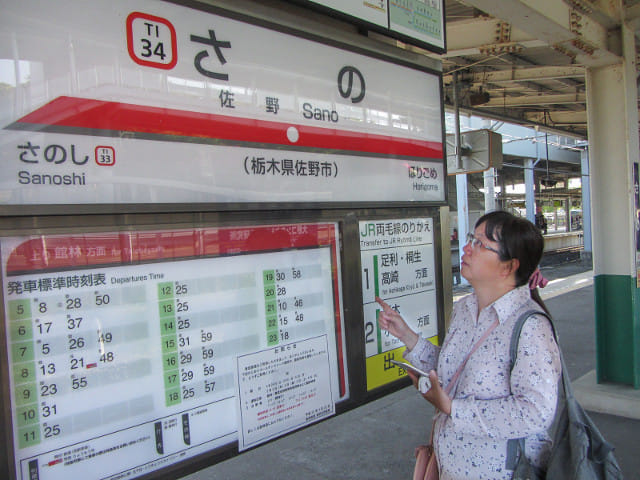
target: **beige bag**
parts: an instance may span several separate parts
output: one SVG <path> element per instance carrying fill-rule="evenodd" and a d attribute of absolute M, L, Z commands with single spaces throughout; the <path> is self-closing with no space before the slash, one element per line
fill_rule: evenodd
<path fill-rule="evenodd" d="M 415 449 L 416 462 L 413 475 L 413 480 L 438 480 L 439 475 L 436 457 L 432 445 L 420 445 Z"/>

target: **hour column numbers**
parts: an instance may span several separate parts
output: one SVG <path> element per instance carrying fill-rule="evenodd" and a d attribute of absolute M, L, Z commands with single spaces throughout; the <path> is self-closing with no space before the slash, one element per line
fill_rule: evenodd
<path fill-rule="evenodd" d="M 276 288 L 275 281 L 275 270 L 265 270 L 263 273 L 264 297 L 265 305 L 267 346 L 273 346 L 279 344 L 279 334 L 277 314 Z"/>
<path fill-rule="evenodd" d="M 268 347 L 278 345 L 280 341 L 285 342 L 291 340 L 293 335 L 293 329 L 304 320 L 304 314 L 296 309 L 303 307 L 303 298 L 296 296 L 291 297 L 291 282 L 299 281 L 302 277 L 301 269 L 293 266 L 290 271 L 285 269 L 263 270 L 263 278 L 265 309 L 267 340 Z"/>
<path fill-rule="evenodd" d="M 15 387 L 16 421 L 18 428 L 19 448 L 23 448 L 40 443 L 40 430 L 37 400 L 38 401 L 36 378 L 36 368 L 34 352 L 33 333 L 31 318 L 31 307 L 28 299 L 9 301 L 10 338 L 13 368 L 12 373 Z"/>
<path fill-rule="evenodd" d="M 179 361 L 176 328 L 174 292 L 174 288 L 171 282 L 163 282 L 158 284 L 158 304 L 160 324 L 165 394 L 165 402 L 166 406 L 171 406 L 181 403 L 179 368 Z"/>

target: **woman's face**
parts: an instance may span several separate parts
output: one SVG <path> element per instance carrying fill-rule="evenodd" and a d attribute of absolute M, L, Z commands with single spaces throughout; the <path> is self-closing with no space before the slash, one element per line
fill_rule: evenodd
<path fill-rule="evenodd" d="M 463 277 L 475 288 L 486 282 L 493 282 L 499 277 L 503 264 L 498 253 L 500 246 L 497 242 L 489 240 L 486 236 L 486 225 L 483 221 L 475 230 L 473 234 L 475 241 L 468 241 L 463 248 L 464 253 L 461 259 L 461 267 L 460 272 Z"/>

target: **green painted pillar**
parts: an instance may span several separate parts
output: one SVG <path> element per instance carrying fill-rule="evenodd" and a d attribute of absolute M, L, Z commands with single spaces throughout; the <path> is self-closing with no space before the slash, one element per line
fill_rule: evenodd
<path fill-rule="evenodd" d="M 596 370 L 598 383 L 611 382 L 631 385 L 635 388 L 640 388 L 640 382 L 638 358 L 638 307 L 640 298 L 634 277 L 622 275 L 611 275 L 604 274 L 594 276 L 594 286 L 596 318 L 596 344 L 597 366 Z"/>
<path fill-rule="evenodd" d="M 635 69 L 636 55 L 633 29 L 623 24 L 622 35 L 623 63 L 586 69 L 591 194 L 596 334 L 596 370 L 598 383 L 611 382 L 626 384 L 640 389 L 640 291 L 637 272 L 640 268 L 640 255 L 636 255 L 638 214 L 634 191 L 639 159 L 637 93 Z"/>

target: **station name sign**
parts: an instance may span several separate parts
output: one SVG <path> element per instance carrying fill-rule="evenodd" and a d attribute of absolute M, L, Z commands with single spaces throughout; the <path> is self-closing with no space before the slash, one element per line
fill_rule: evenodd
<path fill-rule="evenodd" d="M 119 3 L 97 2 L 88 7 L 83 2 L 71 0 L 68 10 L 30 0 L 6 6 L 0 27 L 18 39 L 17 55 L 8 53 L 2 58 L 11 58 L 8 93 L 13 107 L 0 110 L 0 153 L 5 162 L 0 179 L 0 205 L 87 205 L 266 202 L 441 202 L 445 199 L 440 76 L 248 23 L 168 3 L 146 0 Z M 34 24 L 47 43 L 33 40 Z M 77 29 L 76 25 L 101 24 L 101 29 Z M 363 188 L 351 188 L 356 180 Z"/>

